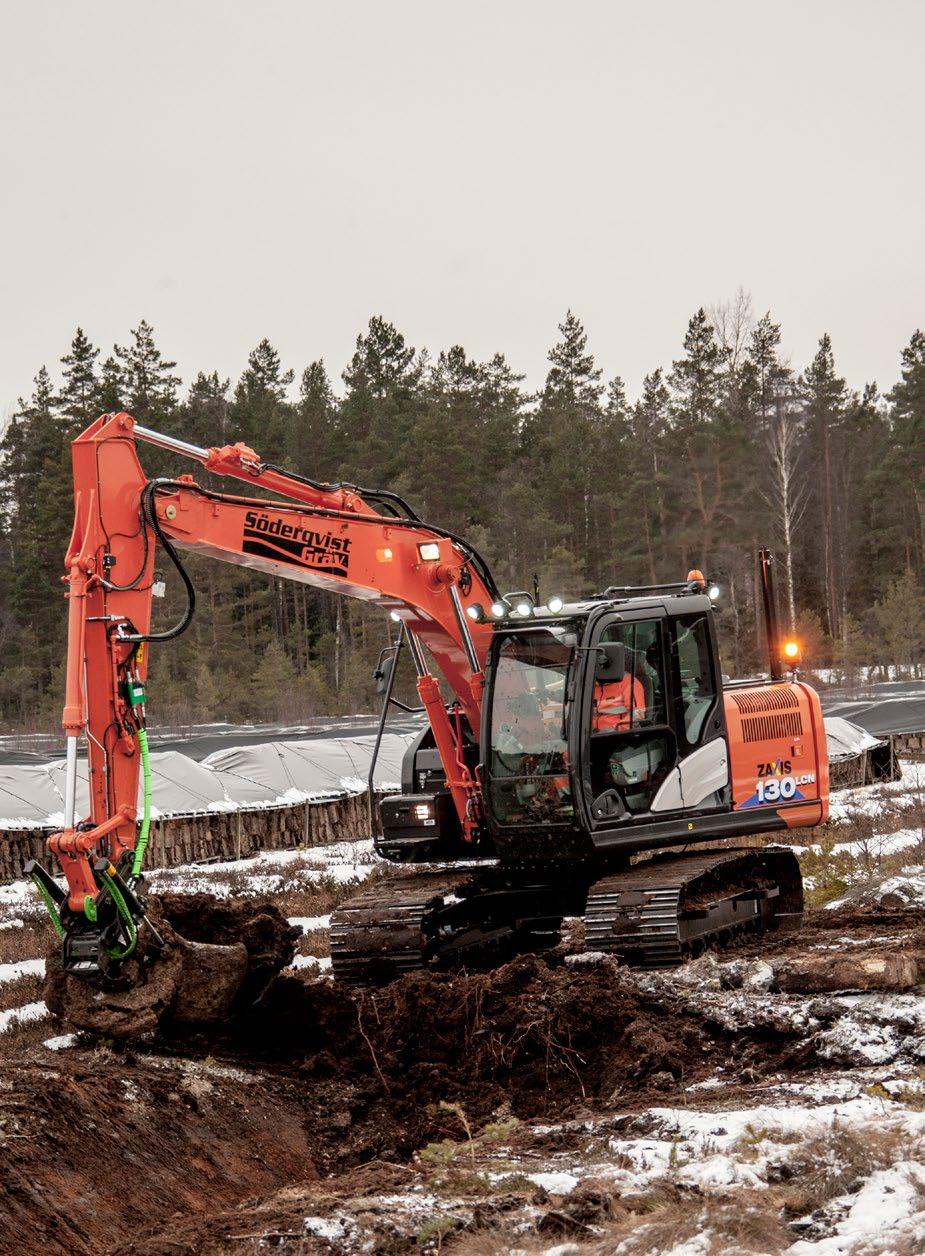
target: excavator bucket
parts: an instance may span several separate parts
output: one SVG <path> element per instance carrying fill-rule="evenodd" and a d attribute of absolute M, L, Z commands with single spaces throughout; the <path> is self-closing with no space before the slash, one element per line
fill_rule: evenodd
<path fill-rule="evenodd" d="M 221 1026 L 256 1003 L 276 974 L 293 960 L 299 935 L 275 906 L 239 900 L 223 901 L 204 894 L 150 896 L 146 905 L 156 931 L 142 929 L 133 955 L 108 972 L 91 975 L 66 970 L 60 945 L 54 946 L 47 960 L 45 1000 L 50 1010 L 75 1029 L 123 1040 L 137 1039 L 161 1031 Z"/>

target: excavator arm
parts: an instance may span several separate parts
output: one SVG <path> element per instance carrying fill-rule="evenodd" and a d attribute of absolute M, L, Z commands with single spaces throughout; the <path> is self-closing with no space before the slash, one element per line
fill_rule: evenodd
<path fill-rule="evenodd" d="M 463 718 L 477 734 L 482 698 L 482 667 L 492 632 L 485 612 L 499 597 L 486 563 L 461 538 L 425 524 L 394 494 L 318 483 L 263 462 L 244 444 L 206 450 L 141 427 L 126 413 L 98 418 L 73 444 L 75 523 L 65 562 L 69 611 L 66 698 L 63 720 L 67 759 L 63 828 L 47 844 L 64 868 L 66 891 L 37 863 L 29 866 L 64 944 L 65 969 L 94 972 L 132 953 L 140 923 L 148 922 L 138 889 L 150 818 L 150 785 L 145 715 L 148 645 L 178 636 L 192 618 L 196 595 L 177 551 L 191 551 L 379 605 L 404 624 L 417 672 L 418 690 L 429 719 L 464 836 L 473 841 L 481 827 L 480 796 L 460 746 Z M 264 495 L 218 493 L 196 483 L 191 476 L 149 480 L 138 458 L 139 439 L 190 458 L 217 475 L 236 478 Z M 177 568 L 186 589 L 187 607 L 179 623 L 164 631 L 150 631 L 158 546 Z M 91 807 L 86 818 L 76 815 L 77 750 L 86 733 Z M 424 646 L 455 695 L 454 710 L 449 713 Z M 141 816 L 136 809 L 141 770 L 146 774 Z"/>

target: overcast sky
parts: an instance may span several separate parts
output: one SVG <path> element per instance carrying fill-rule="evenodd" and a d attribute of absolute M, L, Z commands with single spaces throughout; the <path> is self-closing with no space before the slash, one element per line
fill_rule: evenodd
<path fill-rule="evenodd" d="M 0 0 L 0 54 L 2 283 L 0 287 L 0 417 L 44 362 L 55 368 L 78 322 L 105 352 L 144 316 L 186 379 L 199 368 L 237 376 L 256 341 L 267 335 L 296 370 L 321 355 L 336 381 L 371 313 L 392 319 L 414 345 L 436 351 L 457 342 L 479 358 L 500 350 L 537 385 L 566 307 L 576 310 L 606 376 L 621 373 L 634 396 L 645 372 L 678 356 L 687 319 L 698 306 L 730 298 L 740 284 L 784 326 L 784 349 L 797 368 L 807 363 L 823 330 L 833 335 L 837 364 L 855 387 L 872 378 L 886 390 L 898 375 L 900 350 L 925 319 L 924 3 L 919 0 L 776 0 L 772 3 L 500 0 L 489 2 L 159 0 L 158 4 L 99 0 Z"/>

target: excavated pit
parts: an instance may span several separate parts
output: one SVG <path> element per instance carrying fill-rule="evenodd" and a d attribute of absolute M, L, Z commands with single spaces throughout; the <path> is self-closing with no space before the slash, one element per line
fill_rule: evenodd
<path fill-rule="evenodd" d="M 800 1026 L 769 1014 L 727 1025 L 714 1011 L 709 991 L 697 1002 L 660 976 L 653 986 L 615 964 L 525 956 L 489 973 L 414 975 L 378 989 L 357 992 L 296 972 L 278 972 L 292 955 L 294 931 L 264 903 L 163 896 L 161 915 L 196 944 L 241 947 L 246 956 L 244 995 L 218 1024 L 177 1017 L 175 998 L 151 980 L 139 1011 L 128 991 L 110 993 L 105 1007 L 51 976 L 70 1016 L 86 1016 L 96 1030 L 61 1056 L 6 1055 L 0 1076 L 0 1171 L 8 1188 L 0 1251 L 167 1256 L 266 1250 L 259 1233 L 298 1234 L 306 1211 L 318 1210 L 318 1198 L 351 1193 L 355 1181 L 397 1191 L 421 1147 L 463 1137 L 459 1113 L 474 1131 L 512 1119 L 561 1122 L 598 1113 L 685 1102 L 688 1088 L 723 1071 L 726 1099 L 769 1078 L 811 1074 L 824 1064 Z M 885 932 L 902 933 L 904 941 L 887 949 L 918 956 L 925 948 L 918 913 L 853 908 L 811 915 L 802 935 L 743 940 L 729 951 L 731 963 L 771 959 L 776 965 L 846 934 L 874 940 Z M 148 1026 L 144 1042 L 128 1040 L 132 1019 Z M 251 1218 L 252 1201 L 273 1198 L 272 1223 L 261 1206 Z M 285 1250 L 329 1251 L 324 1245 L 297 1246 Z"/>

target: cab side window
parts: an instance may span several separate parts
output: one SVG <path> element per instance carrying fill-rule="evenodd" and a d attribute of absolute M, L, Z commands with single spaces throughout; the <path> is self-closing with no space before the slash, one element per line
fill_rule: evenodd
<path fill-rule="evenodd" d="M 673 625 L 673 653 L 680 696 L 681 714 L 678 730 L 691 748 L 701 742 L 708 715 L 715 704 L 716 690 L 709 626 L 705 615 L 677 619 Z"/>
<path fill-rule="evenodd" d="M 590 744 L 590 783 L 599 817 L 610 820 L 623 814 L 644 814 L 676 757 L 676 738 L 667 723 L 665 672 L 661 620 L 610 623 L 604 627 L 600 640 L 602 644 L 617 642 L 624 646 L 624 675 L 610 680 L 598 680 L 594 687 Z"/>
<path fill-rule="evenodd" d="M 666 723 L 665 690 L 659 620 L 638 622 L 610 624 L 602 633 L 601 642 L 620 642 L 625 646 L 626 676 L 622 684 L 625 713 L 613 726 L 628 729 Z M 608 721 L 606 707 L 614 705 L 610 694 L 597 693 L 596 699 L 598 727 L 607 727 Z"/>

